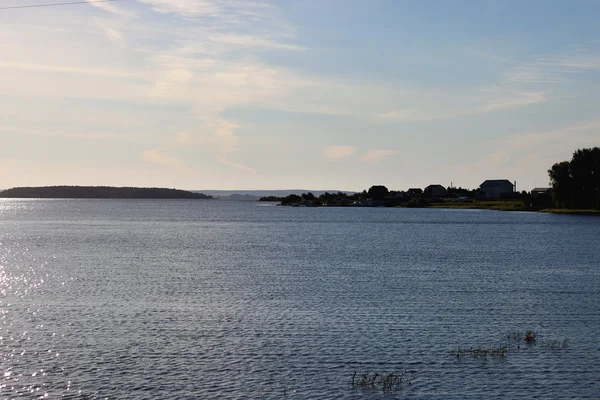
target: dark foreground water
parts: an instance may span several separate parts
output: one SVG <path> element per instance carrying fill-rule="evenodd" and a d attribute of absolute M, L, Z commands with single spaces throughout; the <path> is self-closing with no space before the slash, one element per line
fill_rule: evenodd
<path fill-rule="evenodd" d="M 216 201 L 40 200 L 4 200 L 0 202 L 0 328 L 1 398 L 218 399 L 597 399 L 600 395 L 600 218 L 486 211 L 336 208 L 292 208 Z M 391 392 L 351 386 L 353 371 L 361 373 L 404 372 L 404 383 Z M 507 359 L 455 357 L 457 347 L 500 346 L 510 344 Z M 506 340 L 506 331 L 536 331 L 535 344 Z M 548 344 L 568 338 L 568 347 L 551 349 Z"/>

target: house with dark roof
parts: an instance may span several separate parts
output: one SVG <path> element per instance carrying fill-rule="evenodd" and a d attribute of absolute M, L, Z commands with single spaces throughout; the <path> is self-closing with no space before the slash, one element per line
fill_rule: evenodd
<path fill-rule="evenodd" d="M 487 180 L 483 182 L 480 186 L 480 192 L 479 197 L 485 199 L 492 199 L 509 198 L 513 195 L 514 191 L 514 187 L 513 183 L 506 179 L 501 180 Z"/>
<path fill-rule="evenodd" d="M 447 194 L 447 190 L 444 186 L 437 184 L 434 184 L 427 186 L 424 191 L 424 194 L 426 197 L 437 198 L 445 197 Z"/>
<path fill-rule="evenodd" d="M 535 197 L 544 195 L 549 196 L 552 194 L 552 188 L 550 187 L 537 187 L 531 190 L 531 195 Z"/>
<path fill-rule="evenodd" d="M 552 188 L 548 187 L 537 187 L 532 189 L 530 193 L 530 201 L 529 203 L 530 207 L 535 208 L 541 209 L 546 208 L 550 208 L 554 206 L 552 195 Z"/>

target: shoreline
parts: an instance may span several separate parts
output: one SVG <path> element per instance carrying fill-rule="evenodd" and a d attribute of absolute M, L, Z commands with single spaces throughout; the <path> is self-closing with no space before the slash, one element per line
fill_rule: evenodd
<path fill-rule="evenodd" d="M 433 203 L 423 206 L 415 207 L 398 205 L 390 207 L 382 206 L 356 206 L 350 205 L 332 204 L 316 206 L 285 204 L 278 203 L 277 206 L 292 207 L 334 207 L 363 208 L 416 208 L 468 210 L 485 210 L 515 212 L 538 212 L 552 214 L 572 215 L 593 216 L 600 216 L 600 210 L 586 209 L 571 209 L 549 208 L 543 208 L 527 207 L 520 201 L 511 201 L 494 200 L 490 201 L 458 202 L 447 202 Z"/>

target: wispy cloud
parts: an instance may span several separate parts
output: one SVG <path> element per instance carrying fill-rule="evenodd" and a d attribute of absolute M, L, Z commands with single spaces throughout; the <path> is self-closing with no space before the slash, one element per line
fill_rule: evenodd
<path fill-rule="evenodd" d="M 140 3 L 148 4 L 154 11 L 163 14 L 173 14 L 186 19 L 196 19 L 200 18 L 207 23 L 211 25 L 215 25 L 224 24 L 233 26 L 243 24 L 252 23 L 258 26 L 267 24 L 270 25 L 275 21 L 282 22 L 279 18 L 277 8 L 268 1 L 222 0 L 139 0 Z M 287 26 L 287 24 L 281 24 L 281 26 Z"/>
<path fill-rule="evenodd" d="M 406 108 L 393 111 L 382 113 L 377 116 L 384 120 L 393 121 L 395 122 L 420 121 L 432 119 L 432 116 L 427 114 L 422 111 L 411 108 Z"/>
<path fill-rule="evenodd" d="M 422 139 L 413 140 L 397 133 L 410 126 L 410 135 L 440 138 L 439 149 L 446 138 L 464 127 L 465 131 L 510 116 L 510 111 L 537 104 L 536 111 L 544 112 L 542 103 L 552 101 L 561 89 L 556 83 L 600 69 L 598 46 L 590 43 L 559 52 L 519 60 L 517 49 L 504 49 L 509 58 L 474 52 L 462 61 L 465 52 L 458 52 L 455 65 L 482 66 L 473 78 L 460 73 L 447 79 L 450 69 L 430 80 L 410 79 L 412 73 L 422 78 L 445 67 L 426 57 L 425 68 L 415 72 L 411 49 L 402 49 L 381 59 L 399 64 L 402 73 L 371 72 L 372 62 L 348 69 L 341 61 L 347 54 L 335 39 L 324 37 L 321 51 L 306 44 L 283 13 L 290 5 L 272 1 L 246 0 L 140 0 L 109 3 L 94 3 L 93 7 L 50 8 L 37 15 L 34 11 L 0 26 L 0 113 L 5 124 L 43 132 L 61 132 L 104 140 L 107 133 L 136 142 L 136 162 L 144 169 L 174 175 L 187 164 L 230 177 L 257 175 L 264 177 L 269 165 L 256 155 L 275 142 L 268 140 L 278 134 L 272 155 L 281 159 L 285 145 L 306 144 L 293 158 L 300 166 L 315 144 L 315 135 L 292 137 L 299 127 L 281 119 L 285 113 L 306 114 L 305 124 L 314 132 L 332 132 L 326 143 L 341 144 L 317 149 L 323 156 L 314 162 L 315 171 L 327 161 L 341 161 L 339 166 L 364 170 L 370 170 L 366 164 L 392 159 L 396 150 L 377 147 L 377 135 L 386 136 L 383 146 L 401 149 L 425 146 Z M 568 134 L 534 133 L 509 139 L 532 152 L 537 150 L 535 143 L 553 151 Z M 518 148 L 500 141 L 491 146 L 486 163 L 504 168 Z M 308 29 L 317 21 L 303 21 L 308 12 L 293 17 Z M 24 109 L 38 107 L 35 119 L 26 120 Z M 495 51 L 494 43 L 485 38 L 481 48 Z M 473 159 L 487 150 L 473 145 Z M 580 131 L 581 144 L 585 142 L 592 131 Z M 506 136 L 497 123 L 493 135 Z M 315 2 L 310 12 L 326 10 Z M 321 65 L 322 55 L 329 56 L 326 67 Z M 352 48 L 353 55 L 364 49 Z M 458 121 L 439 121 L 460 117 Z M 335 14 L 323 16 L 335 20 Z M 202 155 L 192 159 L 190 153 Z M 406 65 L 399 59 L 406 56 Z M 465 149 L 454 153 L 464 155 Z"/>
<path fill-rule="evenodd" d="M 600 129 L 600 119 L 596 118 L 586 121 L 540 131 L 524 132 L 498 138 L 489 146 L 490 151 L 482 153 L 480 157 L 473 163 L 464 165 L 454 168 L 456 175 L 465 177 L 476 176 L 478 180 L 497 178 L 506 178 L 513 180 L 523 176 L 523 171 L 537 171 L 531 175 L 537 177 L 521 183 L 521 189 L 530 190 L 534 184 L 545 185 L 548 180 L 548 176 L 546 172 L 554 163 L 570 159 L 573 153 L 577 148 L 597 146 L 597 133 Z"/>
<path fill-rule="evenodd" d="M 109 21 L 104 19 L 96 18 L 95 21 L 96 25 L 101 29 L 109 40 L 116 42 L 122 42 L 124 39 L 124 35 L 120 28 L 122 24 L 113 22 L 114 21 Z"/>
<path fill-rule="evenodd" d="M 240 127 L 238 124 L 222 119 L 217 122 L 219 126 L 216 131 L 217 132 L 218 144 L 217 160 L 221 163 L 255 175 L 258 172 L 254 169 L 231 160 L 231 155 L 240 150 L 237 146 L 237 140 L 234 134 L 234 130 Z"/>
<path fill-rule="evenodd" d="M 325 149 L 325 156 L 328 160 L 333 161 L 338 161 L 348 157 L 354 154 L 357 150 L 357 146 L 330 146 Z"/>
<path fill-rule="evenodd" d="M 160 13 L 171 13 L 184 15 L 184 16 L 200 14 L 210 16 L 215 16 L 221 13 L 222 10 L 216 2 L 204 0 L 139 0 L 139 2 L 151 5 L 153 10 Z"/>
<path fill-rule="evenodd" d="M 404 122 L 425 121 L 481 114 L 513 109 L 545 102 L 554 88 L 568 80 L 576 77 L 580 74 L 600 69 L 600 44 L 595 42 L 588 43 L 555 53 L 539 55 L 528 61 L 510 67 L 498 77 L 497 83 L 470 89 L 468 87 L 455 89 L 451 92 L 438 91 L 415 94 L 412 100 L 403 102 L 401 107 L 376 114 L 378 119 L 385 122 Z M 511 60 L 503 58 L 502 64 L 514 64 Z"/>
<path fill-rule="evenodd" d="M 373 149 L 368 151 L 362 157 L 361 155 L 361 160 L 365 162 L 373 163 L 381 160 L 387 157 L 397 154 L 397 150 L 387 149 Z"/>
<path fill-rule="evenodd" d="M 149 162 L 173 169 L 179 169 L 179 170 L 188 168 L 184 162 L 178 158 L 164 154 L 160 149 L 150 149 L 143 152 L 142 159 Z"/>
<path fill-rule="evenodd" d="M 42 137 L 55 137 L 79 139 L 97 140 L 104 141 L 108 140 L 112 141 L 127 142 L 130 144 L 135 141 L 136 135 L 129 133 L 99 132 L 88 132 L 84 131 L 72 132 L 68 132 L 51 130 L 29 129 L 22 127 L 24 126 L 15 127 L 17 126 L 0 125 L 0 132 L 4 132 L 6 134 L 39 136 Z"/>
<path fill-rule="evenodd" d="M 584 122 L 580 122 L 556 128 L 534 132 L 522 132 L 518 134 L 508 136 L 498 140 L 497 144 L 502 147 L 509 149 L 511 153 L 521 153 L 550 146 L 553 147 L 553 151 L 561 150 L 569 152 L 574 151 L 577 146 L 589 146 L 594 145 L 597 140 L 598 136 L 597 132 L 600 131 L 600 119 L 596 118 Z M 564 145 L 568 142 L 568 146 Z"/>
<path fill-rule="evenodd" d="M 128 23 L 137 18 L 137 13 L 123 7 L 121 7 L 113 3 L 101 2 L 92 2 L 90 5 L 104 11 L 111 15 L 105 16 L 99 16 L 94 18 L 94 22 L 98 28 L 102 31 L 109 40 L 115 42 L 120 42 L 124 41 L 125 37 L 123 30 Z"/>
<path fill-rule="evenodd" d="M 294 51 L 305 50 L 305 47 L 301 46 L 282 43 L 266 38 L 253 35 L 243 34 L 234 34 L 229 33 L 225 34 L 217 34 L 211 35 L 207 38 L 213 42 L 236 46 L 237 47 L 252 48 L 258 48 L 274 50 L 290 50 Z"/>
<path fill-rule="evenodd" d="M 129 19 L 134 18 L 138 15 L 136 13 L 129 10 L 121 7 L 114 3 L 102 2 L 90 2 L 89 5 L 100 9 L 112 14 Z"/>
<path fill-rule="evenodd" d="M 529 91 L 520 91 L 508 92 L 501 88 L 501 94 L 492 96 L 492 99 L 485 102 L 480 107 L 473 110 L 473 114 L 513 108 L 542 102 L 546 98 L 543 92 Z M 492 93 L 493 89 L 491 89 Z"/>
<path fill-rule="evenodd" d="M 508 82 L 526 84 L 554 84 L 559 83 L 573 76 L 578 73 L 600 69 L 600 47 L 598 43 L 594 42 L 589 42 L 585 44 L 577 46 L 555 53 L 540 55 L 528 62 L 522 64 L 504 74 L 504 77 Z"/>
<path fill-rule="evenodd" d="M 456 93 L 430 93 L 413 98 L 413 108 L 403 108 L 378 114 L 376 117 L 379 121 L 396 123 L 405 122 L 427 121 L 475 115 L 516 108 L 543 102 L 546 98 L 543 91 L 533 91 L 515 90 L 500 85 L 496 86 L 485 87 L 470 91 L 464 91 Z"/>
<path fill-rule="evenodd" d="M 24 70 L 26 71 L 43 72 L 67 74 L 101 76 L 112 78 L 126 79 L 131 78 L 138 78 L 141 76 L 133 72 L 98 68 L 65 66 L 61 65 L 54 65 L 31 63 L 7 62 L 0 61 L 0 69 Z"/>

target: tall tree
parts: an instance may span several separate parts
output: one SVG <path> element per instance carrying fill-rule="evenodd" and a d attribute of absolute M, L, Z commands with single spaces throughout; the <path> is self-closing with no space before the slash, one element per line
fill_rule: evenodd
<path fill-rule="evenodd" d="M 559 207 L 574 208 L 591 208 L 600 209 L 600 148 L 596 147 L 576 150 L 573 155 L 571 161 L 565 161 L 554 164 L 548 171 L 553 189 L 553 194 L 555 202 Z"/>
<path fill-rule="evenodd" d="M 576 150 L 570 164 L 571 174 L 577 195 L 578 207 L 585 208 L 600 208 L 600 149 L 599 147 Z"/>
<path fill-rule="evenodd" d="M 572 208 L 574 204 L 573 181 L 570 170 L 570 161 L 562 161 L 564 162 L 555 163 L 548 172 L 550 177 L 551 185 L 553 189 L 553 198 L 556 205 L 562 208 Z"/>
<path fill-rule="evenodd" d="M 375 185 L 371 187 L 370 187 L 368 191 L 368 195 L 372 198 L 378 200 L 382 200 L 389 194 L 389 190 L 385 186 L 379 185 Z"/>

